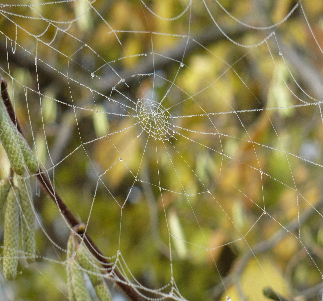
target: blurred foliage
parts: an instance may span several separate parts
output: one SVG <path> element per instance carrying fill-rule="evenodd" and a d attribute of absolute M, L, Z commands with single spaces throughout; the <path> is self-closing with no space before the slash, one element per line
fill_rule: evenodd
<path fill-rule="evenodd" d="M 214 300 L 213 288 L 232 271 L 240 258 L 258 244 L 268 239 L 309 208 L 314 209 L 321 197 L 323 128 L 320 107 L 305 94 L 316 94 L 288 59 L 288 51 L 280 55 L 278 45 L 286 45 L 298 51 L 318 69 L 322 70 L 322 54 L 316 45 L 300 7 L 285 21 L 275 28 L 256 30 L 247 27 L 234 41 L 251 47 L 241 47 L 226 38 L 215 41 L 186 54 L 182 51 L 180 60 L 172 58 L 170 50 L 208 31 L 218 31 L 207 10 L 224 30 L 242 27 L 234 18 L 246 24 L 265 27 L 281 21 L 295 5 L 296 1 L 220 1 L 227 13 L 214 1 L 193 1 L 188 10 L 182 17 L 176 18 L 189 3 L 185 0 L 150 1 L 106 0 L 44 3 L 40 0 L 16 1 L 1 7 L 0 28 L 0 46 L 11 56 L 2 55 L 0 59 L 1 74 L 8 82 L 12 100 L 28 141 L 70 210 L 84 222 L 92 239 L 110 260 L 125 268 L 124 273 L 133 281 L 132 276 L 147 288 L 158 289 L 170 283 L 172 274 L 182 296 L 189 300 Z M 272 286 L 284 297 L 321 282 L 322 254 L 322 216 L 317 214 L 301 228 L 300 240 L 290 234 L 263 255 L 254 255 L 241 276 L 240 287 L 234 285 L 224 290 L 221 301 L 229 294 L 232 300 L 241 300 L 241 289 L 249 300 L 267 300 L 262 294 L 264 286 Z M 7 295 L 15 293 L 15 300 L 67 300 L 67 292 L 64 262 L 69 230 L 55 205 L 34 184 L 36 209 L 41 223 L 37 234 L 38 262 L 28 266 L 21 259 L 18 279 L 12 283 L 0 282 Z M 190 130 L 167 145 L 164 140 L 148 140 L 138 121 L 127 117 L 134 113 L 136 101 L 149 95 L 152 89 L 159 100 L 166 96 L 162 106 L 172 109 L 173 116 L 195 116 L 174 120 L 176 126 Z M 319 1 L 302 1 L 305 13 L 319 44 L 323 46 L 323 4 Z M 148 59 L 164 59 L 164 66 L 153 67 L 150 75 L 133 74 Z M 0 161 L 2 178 L 7 175 L 9 164 L 1 148 Z M 262 43 L 263 39 L 275 30 L 276 35 Z M 128 74 L 123 83 L 118 74 Z"/>

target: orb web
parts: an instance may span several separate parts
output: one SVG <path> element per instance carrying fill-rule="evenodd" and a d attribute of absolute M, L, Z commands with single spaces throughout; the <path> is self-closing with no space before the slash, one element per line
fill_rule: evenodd
<path fill-rule="evenodd" d="M 152 99 L 143 98 L 138 100 L 136 106 L 136 117 L 142 129 L 150 136 L 158 140 L 169 140 L 170 137 L 173 137 L 173 130 L 172 125 L 170 121 L 171 116 L 168 111 L 164 108 L 162 104 Z"/>
<path fill-rule="evenodd" d="M 32 147 L 44 171 L 71 211 L 86 224 L 86 230 L 115 270 L 119 270 L 125 280 L 120 280 L 114 271 L 104 274 L 109 284 L 122 283 L 146 300 L 262 300 L 264 287 L 269 286 L 284 299 L 298 299 L 300 289 L 314 290 L 318 294 L 323 276 L 320 251 L 323 243 L 321 183 L 323 130 L 322 125 L 322 20 L 319 1 L 299 1 L 291 8 L 291 1 L 276 1 L 269 5 L 266 1 L 177 1 L 88 0 L 62 1 L 17 1 L 13 4 L 0 4 L 0 71 L 9 84 L 9 92 L 29 143 Z M 72 229 L 55 204 L 50 204 L 36 183 L 36 176 L 31 175 L 35 200 L 35 216 L 38 222 L 38 264 L 24 265 L 24 251 L 19 252 L 21 270 L 15 286 L 0 281 L 15 299 L 27 299 L 26 277 L 30 283 L 29 290 L 40 300 L 51 284 L 52 300 L 67 299 L 65 276 L 66 241 Z M 10 170 L 4 152 L 0 149 L 1 176 L 10 177 Z M 111 285 L 114 299 L 125 297 Z"/>

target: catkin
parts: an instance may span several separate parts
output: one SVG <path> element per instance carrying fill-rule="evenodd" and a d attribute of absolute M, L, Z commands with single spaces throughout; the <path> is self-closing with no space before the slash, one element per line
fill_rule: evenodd
<path fill-rule="evenodd" d="M 11 187 L 11 184 L 8 178 L 7 178 L 0 180 L 0 211 L 1 211 L 6 201 L 7 197 L 8 194 Z"/>
<path fill-rule="evenodd" d="M 23 175 L 27 172 L 27 166 L 32 173 L 38 173 L 38 164 L 30 148 L 24 138 L 19 132 L 16 127 L 11 120 L 5 108 L 4 104 L 0 100 L 0 139 L 6 152 L 12 168 L 18 175 Z"/>
<path fill-rule="evenodd" d="M 98 283 L 94 288 L 97 296 L 99 300 L 100 301 L 112 301 L 112 297 L 108 287 L 104 280 L 103 282 Z"/>
<path fill-rule="evenodd" d="M 112 301 L 112 298 L 109 289 L 102 276 L 93 256 L 83 244 L 81 244 L 77 250 L 77 256 L 76 254 L 77 261 L 83 269 L 87 271 L 88 275 L 95 290 L 97 296 L 100 301 Z"/>
<path fill-rule="evenodd" d="M 69 300 L 72 301 L 76 301 L 76 298 L 74 292 L 72 276 L 72 261 L 74 260 L 73 256 L 75 255 L 74 253 L 75 241 L 75 237 L 73 233 L 71 233 L 67 245 L 67 262 L 66 266 L 67 278 L 67 283 Z"/>
<path fill-rule="evenodd" d="M 15 188 L 11 188 L 8 194 L 5 214 L 4 229 L 4 240 L 3 263 L 3 270 L 4 276 L 6 280 L 11 280 L 15 279 L 17 274 L 18 256 L 19 234 L 19 191 Z"/>
<path fill-rule="evenodd" d="M 33 263 L 35 260 L 36 254 L 35 256 L 36 251 L 35 232 L 35 218 L 32 199 L 32 195 L 29 178 L 25 178 L 18 176 L 17 179 L 20 197 L 21 213 L 21 227 L 23 248 L 24 248 L 26 259 L 28 263 Z"/>
<path fill-rule="evenodd" d="M 21 152 L 22 152 L 25 162 L 30 172 L 33 174 L 37 173 L 39 169 L 38 163 L 31 149 L 22 135 L 21 136 L 19 132 L 20 137 L 19 141 L 20 141 Z"/>
<path fill-rule="evenodd" d="M 0 100 L 0 139 L 6 152 L 12 168 L 18 175 L 22 175 L 26 172 L 25 161 L 21 149 L 19 139 L 18 132 L 14 125 L 11 121 L 6 111 L 2 102 Z"/>
<path fill-rule="evenodd" d="M 74 258 L 71 263 L 71 271 L 73 288 L 76 300 L 79 301 L 91 301 L 91 299 L 88 291 L 86 285 L 84 277 L 83 271 L 77 263 L 77 262 Z"/>

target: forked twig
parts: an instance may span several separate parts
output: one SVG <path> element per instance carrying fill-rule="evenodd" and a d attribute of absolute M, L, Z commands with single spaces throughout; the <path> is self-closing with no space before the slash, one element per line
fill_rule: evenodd
<path fill-rule="evenodd" d="M 47 194 L 54 202 L 59 209 L 62 214 L 72 228 L 77 226 L 77 225 L 81 224 L 74 216 L 52 185 L 49 179 L 44 171 L 39 167 L 37 178 L 40 183 Z M 100 262 L 106 273 L 110 273 L 112 270 L 112 264 L 104 257 L 102 253 L 92 240 L 88 234 L 83 232 L 83 230 L 80 230 L 78 234 L 83 238 L 86 245 L 95 258 Z M 1 89 L 1 97 L 4 104 L 12 121 L 16 126 L 19 132 L 23 135 L 21 127 L 19 123 L 10 99 L 9 94 L 7 88 L 7 83 L 0 75 Z M 118 271 L 114 269 L 113 273 L 117 276 L 118 280 L 116 283 L 119 287 L 130 300 L 137 301 L 141 301 L 143 300 L 139 294 L 131 285 L 127 284 L 127 282 L 124 278 Z M 81 226 L 80 229 L 83 229 Z"/>

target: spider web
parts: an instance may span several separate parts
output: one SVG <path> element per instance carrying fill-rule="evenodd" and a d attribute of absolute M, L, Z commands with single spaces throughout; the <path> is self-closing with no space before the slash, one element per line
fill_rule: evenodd
<path fill-rule="evenodd" d="M 322 5 L 317 3 L 285 1 L 269 3 L 265 1 L 118 1 L 33 1 L 0 4 L 0 31 L 1 75 L 7 80 L 12 101 L 26 137 L 43 169 L 72 212 L 86 224 L 86 231 L 127 284 L 136 290 L 143 299 L 203 300 L 267 300 L 262 293 L 264 286 L 283 296 L 298 296 L 303 294 L 309 299 L 321 299 L 322 263 L 322 200 L 320 187 L 322 166 L 322 124 L 321 97 L 323 90 L 320 68 L 322 64 Z M 57 208 L 41 191 L 35 176 L 31 176 L 34 192 L 35 214 L 37 222 L 37 262 L 27 266 L 22 250 L 17 281 L 9 283 L 0 278 L 5 300 L 25 299 L 36 300 L 49 293 L 51 300 L 68 300 L 65 278 L 66 244 L 71 228 Z M 113 284 L 121 281 L 113 271 L 106 276 L 115 300 L 125 298 Z M 9 163 L 3 150 L 1 156 L 1 177 L 9 176 Z"/>

